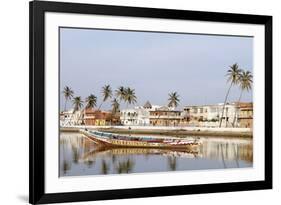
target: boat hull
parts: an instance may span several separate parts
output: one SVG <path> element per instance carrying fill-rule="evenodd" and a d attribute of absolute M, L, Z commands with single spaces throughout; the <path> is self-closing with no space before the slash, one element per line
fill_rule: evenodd
<path fill-rule="evenodd" d="M 152 148 L 163 149 L 182 150 L 193 149 L 197 148 L 200 144 L 200 143 L 194 141 L 189 143 L 181 144 L 170 144 L 162 142 L 144 141 L 131 140 L 111 139 L 103 138 L 92 133 L 91 132 L 82 130 L 81 133 L 83 134 L 89 139 L 96 143 L 105 146 L 112 147 L 129 148 L 127 147 L 136 148 Z"/>

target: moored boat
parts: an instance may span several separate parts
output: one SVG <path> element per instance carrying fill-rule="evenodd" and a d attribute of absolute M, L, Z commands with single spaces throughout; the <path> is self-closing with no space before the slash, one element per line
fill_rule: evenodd
<path fill-rule="evenodd" d="M 125 147 L 148 148 L 155 148 L 178 149 L 193 149 L 199 145 L 200 145 L 200 142 L 196 139 L 187 140 L 189 139 L 166 138 L 143 137 L 141 136 L 130 136 L 111 133 L 97 131 L 85 130 L 87 129 L 83 130 L 79 131 L 96 143 L 99 144 L 106 146 L 115 147 Z"/>

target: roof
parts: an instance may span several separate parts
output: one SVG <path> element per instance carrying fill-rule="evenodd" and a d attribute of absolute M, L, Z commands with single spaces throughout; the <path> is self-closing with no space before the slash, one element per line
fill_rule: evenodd
<path fill-rule="evenodd" d="M 147 101 L 144 105 L 143 107 L 149 109 L 153 108 L 152 107 L 151 103 L 148 101 Z"/>
<path fill-rule="evenodd" d="M 217 107 L 222 106 L 225 104 L 223 103 L 218 103 L 216 104 L 210 104 L 196 105 L 192 105 L 184 106 L 184 109 L 191 108 L 196 108 L 211 107 Z M 233 106 L 238 104 L 241 107 L 245 107 L 252 106 L 253 103 L 251 102 L 228 102 L 227 101 L 226 106 Z"/>

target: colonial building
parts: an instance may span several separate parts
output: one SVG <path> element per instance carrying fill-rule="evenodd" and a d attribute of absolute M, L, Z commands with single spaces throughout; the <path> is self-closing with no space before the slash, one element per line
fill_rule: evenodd
<path fill-rule="evenodd" d="M 150 124 L 150 125 L 155 126 L 176 126 L 180 125 L 183 120 L 183 116 L 181 115 L 181 111 L 175 110 L 165 106 L 158 108 L 149 112 L 150 114 L 149 118 Z"/>
<path fill-rule="evenodd" d="M 90 109 L 86 109 L 83 113 L 83 117 L 85 125 L 100 126 L 110 125 L 114 125 L 119 124 L 119 115 L 115 114 L 114 115 L 110 112 L 103 111 L 99 110 Z"/>
<path fill-rule="evenodd" d="M 253 103 L 241 103 L 239 107 L 240 107 L 238 117 L 238 123 L 239 127 L 252 128 L 253 126 Z"/>
<path fill-rule="evenodd" d="M 80 111 L 75 111 L 72 109 L 68 111 L 64 111 L 60 112 L 60 125 L 63 126 L 70 126 L 79 125 L 83 124 L 83 115 L 82 111 L 78 110 Z"/>
<path fill-rule="evenodd" d="M 223 104 L 221 103 L 219 104 L 212 105 L 192 106 L 188 106 L 184 107 L 184 110 L 183 115 L 186 120 L 187 124 L 191 126 L 215 127 L 216 127 L 220 126 L 219 125 L 220 120 L 222 120 L 222 127 L 233 127 L 233 124 L 236 119 L 237 121 L 237 116 L 238 114 L 237 109 L 237 105 L 234 103 L 229 103 L 225 104 L 224 113 L 222 117 Z"/>
<path fill-rule="evenodd" d="M 121 124 L 129 126 L 146 126 L 150 124 L 149 117 L 150 115 L 150 111 L 152 111 L 161 106 L 151 105 L 152 104 L 148 101 L 142 106 L 138 106 L 134 108 L 121 110 L 120 115 Z"/>

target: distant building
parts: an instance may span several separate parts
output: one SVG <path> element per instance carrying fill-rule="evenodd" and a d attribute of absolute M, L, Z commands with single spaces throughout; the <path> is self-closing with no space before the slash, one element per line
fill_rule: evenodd
<path fill-rule="evenodd" d="M 120 115 L 121 124 L 129 126 L 146 126 L 150 124 L 149 118 L 150 114 L 150 111 L 152 111 L 161 106 L 151 105 L 152 104 L 148 101 L 142 106 L 138 106 L 133 108 L 121 110 Z"/>
<path fill-rule="evenodd" d="M 183 116 L 181 115 L 181 111 L 175 110 L 165 106 L 158 108 L 149 112 L 150 113 L 149 117 L 150 125 L 155 126 L 176 126 L 180 125 L 183 120 Z"/>
<path fill-rule="evenodd" d="M 99 110 L 90 109 L 86 109 L 83 113 L 83 117 L 85 125 L 96 126 L 114 125 L 119 123 L 119 115 L 114 115 L 110 112 L 103 111 Z"/>
<path fill-rule="evenodd" d="M 239 127 L 252 128 L 253 126 L 253 103 L 240 103 L 239 107 L 238 122 Z"/>
<path fill-rule="evenodd" d="M 233 124 L 236 119 L 237 121 L 237 115 L 238 115 L 236 103 L 228 103 L 225 105 L 224 112 L 223 117 L 222 114 L 223 106 L 224 106 L 221 102 L 220 104 L 211 105 L 193 106 L 188 106 L 184 107 L 183 115 L 186 119 L 186 123 L 191 126 L 216 127 L 220 126 L 219 125 L 220 119 L 222 120 L 222 127 L 233 127 Z"/>
<path fill-rule="evenodd" d="M 83 124 L 83 115 L 82 111 L 78 110 L 79 111 L 75 111 L 72 109 L 67 111 L 62 111 L 60 114 L 60 125 L 63 126 L 72 126 L 79 125 Z"/>

